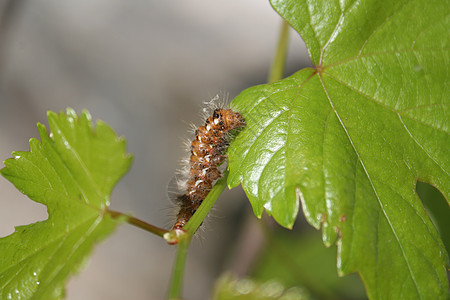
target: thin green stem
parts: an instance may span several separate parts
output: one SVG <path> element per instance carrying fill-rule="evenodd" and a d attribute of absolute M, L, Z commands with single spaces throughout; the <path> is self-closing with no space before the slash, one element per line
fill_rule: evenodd
<path fill-rule="evenodd" d="M 130 215 L 125 214 L 120 212 L 109 210 L 106 212 L 113 218 L 125 217 L 126 218 L 126 222 L 142 229 L 148 231 L 161 237 L 165 234 L 168 230 L 163 229 L 136 218 Z"/>
<path fill-rule="evenodd" d="M 186 235 L 179 239 L 177 252 L 175 262 L 172 273 L 169 289 L 168 295 L 168 299 L 181 299 L 181 295 L 183 284 L 184 271 L 185 267 L 188 250 L 192 236 Z"/>
<path fill-rule="evenodd" d="M 274 59 L 269 74 L 268 83 L 272 83 L 281 79 L 284 77 L 284 73 L 287 54 L 287 50 L 289 39 L 289 29 L 290 25 L 286 21 L 282 20 L 282 23 L 278 43 Z"/>
<path fill-rule="evenodd" d="M 168 293 L 168 299 L 180 299 L 182 287 L 187 251 L 192 237 L 198 228 L 202 223 L 214 204 L 225 188 L 229 171 L 225 171 L 222 178 L 218 180 L 206 198 L 202 203 L 199 208 L 188 222 L 183 228 L 183 234 L 176 235 L 178 242 L 177 254 L 173 270 Z"/>
<path fill-rule="evenodd" d="M 216 183 L 203 202 L 199 208 L 188 222 L 184 227 L 184 228 L 191 236 L 194 235 L 197 230 L 202 223 L 220 195 L 221 195 L 226 186 L 228 175 L 228 170 L 226 170 L 221 178 Z"/>

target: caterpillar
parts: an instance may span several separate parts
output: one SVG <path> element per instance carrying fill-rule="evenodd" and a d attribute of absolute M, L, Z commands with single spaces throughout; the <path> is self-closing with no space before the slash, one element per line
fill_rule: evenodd
<path fill-rule="evenodd" d="M 212 188 L 215 181 L 221 177 L 222 173 L 218 168 L 224 161 L 227 157 L 225 153 L 229 145 L 230 132 L 245 126 L 244 118 L 232 109 L 216 108 L 211 115 L 207 117 L 205 123 L 195 130 L 195 136 L 190 145 L 190 154 L 186 176 L 186 181 L 181 184 L 184 186 L 184 193 L 175 197 L 180 209 L 176 217 L 172 230 L 177 230 L 182 229 L 197 210 Z"/>

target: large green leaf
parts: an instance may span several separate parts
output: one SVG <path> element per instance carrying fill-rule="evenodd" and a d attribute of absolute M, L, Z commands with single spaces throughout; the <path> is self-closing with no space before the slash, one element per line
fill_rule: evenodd
<path fill-rule="evenodd" d="M 436 186 L 448 200 L 450 190 L 449 161 L 449 85 L 450 7 L 447 1 L 381 1 L 377 0 L 355 1 L 329 1 L 273 0 L 272 5 L 305 40 L 315 68 L 302 70 L 288 78 L 272 84 L 253 87 L 241 93 L 231 104 L 245 117 L 247 125 L 229 148 L 230 187 L 242 184 L 258 217 L 266 210 L 283 226 L 292 227 L 299 209 L 299 197 L 306 219 L 317 228 L 322 227 L 324 242 L 328 245 L 336 242 L 338 246 L 338 269 L 341 274 L 359 271 L 366 286 L 369 297 L 373 299 L 445 299 L 448 295 L 446 268 L 448 256 L 440 238 L 415 191 L 415 185 L 418 179 Z"/>
<path fill-rule="evenodd" d="M 60 299 L 64 294 L 64 284 L 69 275 L 77 269 L 89 253 L 95 243 L 112 232 L 121 219 L 113 219 L 106 213 L 109 202 L 109 196 L 115 184 L 128 170 L 132 159 L 126 152 L 124 140 L 118 138 L 111 128 L 99 120 L 94 130 L 89 114 L 85 111 L 79 118 L 73 110 L 68 109 L 66 113 L 56 114 L 49 111 L 48 118 L 51 131 L 50 137 L 42 124 L 38 124 L 41 141 L 30 139 L 30 152 L 13 152 L 14 158 L 5 161 L 6 167 L 1 170 L 2 175 L 12 182 L 19 190 L 35 201 L 47 205 L 49 219 L 26 226 L 16 227 L 16 232 L 0 240 L 0 299 Z"/>

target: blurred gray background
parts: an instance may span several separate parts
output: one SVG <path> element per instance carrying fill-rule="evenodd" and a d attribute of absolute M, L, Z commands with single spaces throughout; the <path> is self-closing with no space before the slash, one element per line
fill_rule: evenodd
<path fill-rule="evenodd" d="M 228 93 L 230 100 L 244 89 L 253 85 L 265 83 L 276 45 L 281 19 L 267 1 L 199 0 L 195 1 L 107 0 L 0 0 L 0 161 L 9 158 L 13 150 L 28 150 L 29 137 L 37 137 L 36 122 L 46 123 L 46 110 L 60 111 L 72 106 L 77 112 L 87 108 L 95 119 L 102 119 L 128 140 L 128 151 L 134 154 L 134 163 L 130 171 L 118 185 L 112 196 L 112 209 L 130 213 L 155 225 L 169 227 L 173 207 L 167 197 L 167 184 L 174 173 L 183 154 L 182 138 L 187 136 L 188 123 L 200 124 L 199 113 L 203 103 L 219 93 Z M 124 225 L 96 248 L 86 268 L 79 274 L 69 279 L 66 299 L 163 299 L 166 293 L 176 248 L 169 246 L 161 239 L 129 225 Z M 191 246 L 186 272 L 184 294 L 187 299 L 208 299 L 215 280 L 225 270 L 232 266 L 236 255 L 231 251 L 242 230 L 240 226 L 252 209 L 239 187 L 223 194 L 217 203 L 213 214 L 201 235 Z M 46 208 L 21 194 L 5 178 L 0 178 L 0 236 L 11 234 L 16 226 L 46 219 Z M 310 64 L 305 48 L 297 34 L 291 33 L 287 74 Z"/>

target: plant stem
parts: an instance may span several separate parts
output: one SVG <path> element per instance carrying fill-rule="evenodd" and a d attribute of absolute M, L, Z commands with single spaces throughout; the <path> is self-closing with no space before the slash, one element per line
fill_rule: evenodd
<path fill-rule="evenodd" d="M 284 74 L 286 60 L 288 43 L 289 41 L 289 31 L 290 25 L 283 19 L 280 31 L 278 43 L 274 59 L 271 67 L 269 76 L 268 83 L 272 83 L 279 80 L 283 78 Z"/>
<path fill-rule="evenodd" d="M 177 254 L 173 270 L 168 293 L 168 299 L 179 299 L 181 296 L 182 284 L 186 259 L 188 248 L 192 237 L 207 215 L 216 201 L 223 191 L 225 189 L 228 175 L 228 170 L 224 172 L 224 173 L 222 178 L 218 180 L 214 186 L 193 216 L 183 228 L 186 232 L 179 236 Z"/>
<path fill-rule="evenodd" d="M 204 201 L 202 203 L 199 208 L 188 222 L 184 227 L 184 231 L 185 230 L 192 236 L 193 236 L 213 206 L 214 204 L 225 188 L 226 186 L 227 178 L 230 171 L 226 170 L 221 178 L 215 184 L 212 189 L 208 194 Z"/>
<path fill-rule="evenodd" d="M 163 229 L 136 218 L 130 215 L 125 214 L 120 212 L 109 210 L 107 212 L 112 218 L 125 217 L 127 222 L 128 223 L 135 226 L 147 231 L 148 231 L 161 237 L 165 234 L 168 230 Z"/>
<path fill-rule="evenodd" d="M 188 249 L 190 244 L 191 237 L 187 234 L 181 238 L 178 242 L 178 246 L 177 253 L 170 283 L 168 295 L 168 299 L 180 299 L 183 285 L 183 281 L 185 265 L 187 256 Z"/>

